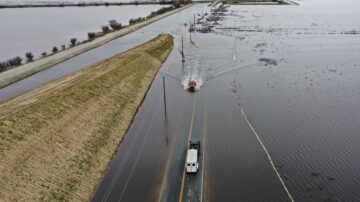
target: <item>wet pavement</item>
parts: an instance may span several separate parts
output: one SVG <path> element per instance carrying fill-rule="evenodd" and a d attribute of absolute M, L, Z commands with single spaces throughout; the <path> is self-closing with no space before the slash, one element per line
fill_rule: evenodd
<path fill-rule="evenodd" d="M 175 48 L 159 72 L 135 118 L 133 123 L 113 159 L 110 168 L 96 192 L 92 201 L 178 201 L 181 194 L 184 201 L 192 200 L 215 201 L 290 201 L 289 195 L 296 201 L 359 201 L 360 177 L 359 150 L 360 90 L 360 3 L 356 0 L 346 0 L 340 4 L 336 1 L 314 0 L 304 0 L 297 6 L 231 6 L 209 33 L 196 33 L 191 36 L 194 43 L 190 43 L 187 24 L 193 19 L 194 13 L 207 13 L 210 9 L 203 3 L 148 26 L 99 48 L 92 50 L 27 79 L 0 90 L 1 100 L 23 92 L 57 76 L 67 74 L 147 40 L 162 32 L 169 32 L 175 36 Z M 204 162 L 200 164 L 204 169 L 195 176 L 185 175 L 183 184 L 183 175 L 187 141 L 190 135 L 198 137 L 205 145 Z M 194 94 L 183 89 L 189 80 L 196 80 L 201 87 Z M 167 107 L 168 115 L 164 116 L 162 76 L 166 78 Z M 184 36 L 186 62 L 182 66 L 179 51 L 182 36 Z"/>

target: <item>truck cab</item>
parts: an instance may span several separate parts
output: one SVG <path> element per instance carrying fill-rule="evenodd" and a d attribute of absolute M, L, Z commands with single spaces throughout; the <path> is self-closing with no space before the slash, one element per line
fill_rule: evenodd
<path fill-rule="evenodd" d="M 200 145 L 200 140 L 196 139 L 193 139 L 189 141 L 189 148 L 192 149 L 196 149 L 198 151 L 198 155 L 200 155 L 200 148 L 201 150 Z"/>

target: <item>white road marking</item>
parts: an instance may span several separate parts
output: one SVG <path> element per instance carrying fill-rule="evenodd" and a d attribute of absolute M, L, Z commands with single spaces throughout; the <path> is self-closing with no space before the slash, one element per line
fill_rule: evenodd
<path fill-rule="evenodd" d="M 120 164 L 115 173 L 114 179 L 113 177 L 111 181 L 111 182 L 105 193 L 105 194 L 101 201 L 103 202 L 107 201 L 109 196 L 113 189 L 115 184 L 125 165 L 125 164 L 129 157 L 131 152 L 133 149 L 135 145 L 136 141 L 140 135 L 136 131 L 136 136 L 134 140 L 131 143 L 129 147 L 126 151 L 124 157 L 120 163 Z M 142 122 L 141 127 L 139 127 L 135 130 L 137 131 L 142 128 L 142 126 L 146 123 L 144 122 L 146 121 Z M 149 103 L 152 103 L 153 101 L 153 99 L 151 99 Z"/>
<path fill-rule="evenodd" d="M 207 120 L 207 102 L 205 99 L 204 119 L 204 125 L 203 132 L 204 130 L 203 137 L 203 147 L 202 166 L 202 170 L 201 183 L 201 187 L 200 202 L 204 201 L 203 200 L 203 194 L 204 184 L 204 180 L 205 166 L 204 161 L 206 153 L 205 151 L 206 145 L 206 138 Z"/>
<path fill-rule="evenodd" d="M 196 96 L 194 96 L 193 106 L 192 113 L 191 122 L 189 130 L 188 139 L 186 149 L 186 155 L 184 165 L 182 178 L 181 183 L 180 194 L 179 198 L 179 202 L 182 202 L 183 200 L 183 195 L 185 180 L 186 161 L 187 157 L 187 150 L 189 145 L 189 141 L 191 140 L 192 135 L 192 131 L 194 119 L 195 112 L 196 100 Z"/>
<path fill-rule="evenodd" d="M 159 103 L 156 109 L 152 120 L 148 129 L 148 131 L 140 148 L 139 153 L 138 153 L 131 171 L 129 176 L 123 189 L 120 197 L 118 201 L 120 202 L 122 199 L 128 184 L 136 167 L 136 165 L 139 159 L 140 155 L 141 154 L 147 139 L 148 138 L 153 125 L 156 119 L 156 115 L 159 109 L 160 109 L 160 105 Z"/>

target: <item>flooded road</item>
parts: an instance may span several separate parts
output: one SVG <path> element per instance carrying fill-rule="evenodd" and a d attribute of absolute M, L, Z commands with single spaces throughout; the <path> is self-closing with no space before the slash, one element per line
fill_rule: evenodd
<path fill-rule="evenodd" d="M 175 48 L 159 72 L 135 118 L 133 123 L 115 155 L 108 172 L 96 192 L 93 201 L 178 201 L 180 196 L 186 148 L 189 134 L 202 140 L 205 145 L 203 179 L 196 175 L 195 180 L 187 177 L 183 200 L 188 196 L 195 198 L 203 191 L 203 201 L 290 201 L 289 194 L 296 201 L 359 201 L 360 179 L 359 143 L 360 107 L 360 2 L 356 0 L 346 0 L 341 3 L 333 0 L 302 0 L 299 6 L 231 6 L 210 34 L 195 33 L 191 36 L 199 48 L 190 43 L 187 28 L 183 24 L 192 21 L 194 13 L 207 13 L 210 9 L 205 5 L 198 5 L 148 26 L 99 48 L 92 50 L 33 76 L 0 90 L 1 99 L 5 99 L 39 85 L 45 80 L 50 80 L 69 73 L 145 41 L 162 32 L 169 32 L 175 36 Z M 162 75 L 166 80 L 168 114 L 165 120 L 162 92 Z M 202 86 L 193 94 L 183 89 L 188 80 L 195 80 Z M 182 35 L 184 37 L 186 63 L 182 67 L 179 51 Z M 204 186 L 194 191 L 195 195 L 188 195 L 188 187 L 199 182 Z"/>

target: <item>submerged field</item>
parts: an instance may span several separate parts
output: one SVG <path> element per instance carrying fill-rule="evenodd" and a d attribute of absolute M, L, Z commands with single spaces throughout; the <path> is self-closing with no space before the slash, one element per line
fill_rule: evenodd
<path fill-rule="evenodd" d="M 19 201 L 40 200 L 51 201 L 55 200 L 86 201 L 90 198 L 96 186 L 101 179 L 114 152 L 129 126 L 135 114 L 159 68 L 173 48 L 173 38 L 169 35 L 160 35 L 154 39 L 144 44 L 126 52 L 104 60 L 90 66 L 74 74 L 60 79 L 8 101 L 0 104 L 0 201 L 6 201 L 21 200 Z"/>
<path fill-rule="evenodd" d="M 36 59 L 40 57 L 43 52 L 52 53 L 52 49 L 55 45 L 60 51 L 64 45 L 68 48 L 70 44 L 70 39 L 76 38 L 78 42 L 88 39 L 87 32 L 100 32 L 102 26 L 109 25 L 108 20 L 115 20 L 123 25 L 128 25 L 131 18 L 146 17 L 153 11 L 160 9 L 163 5 L 142 5 L 140 6 L 116 6 L 100 7 L 73 7 L 51 8 L 29 8 L 1 9 L 0 15 L 1 35 L 0 42 L 2 46 L 0 50 L 0 62 L 18 56 L 25 58 L 25 52 L 32 52 Z"/>

